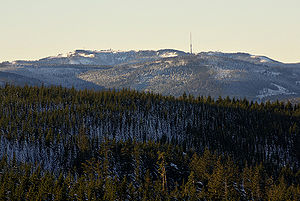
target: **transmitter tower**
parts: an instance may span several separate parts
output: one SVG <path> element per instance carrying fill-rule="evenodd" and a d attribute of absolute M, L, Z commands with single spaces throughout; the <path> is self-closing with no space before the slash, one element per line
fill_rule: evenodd
<path fill-rule="evenodd" d="M 190 31 L 190 54 L 193 54 L 192 45 L 192 33 Z"/>

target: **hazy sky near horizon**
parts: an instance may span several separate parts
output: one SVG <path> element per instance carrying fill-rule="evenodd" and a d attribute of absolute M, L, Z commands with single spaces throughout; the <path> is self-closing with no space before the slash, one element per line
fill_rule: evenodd
<path fill-rule="evenodd" d="M 194 52 L 211 51 L 234 52 L 245 52 L 258 55 L 264 55 L 283 62 L 300 62 L 300 0 L 251 0 L 246 1 L 240 0 L 187 0 L 183 1 L 167 0 L 68 0 L 0 0 L 0 61 L 10 61 L 18 59 L 36 59 L 68 52 L 78 49 L 100 50 L 104 49 L 125 50 L 156 49 L 173 48 L 189 52 L 189 33 L 192 32 Z"/>

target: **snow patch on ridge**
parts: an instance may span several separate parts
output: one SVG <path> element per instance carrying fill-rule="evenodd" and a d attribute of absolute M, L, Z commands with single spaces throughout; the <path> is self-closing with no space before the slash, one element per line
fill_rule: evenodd
<path fill-rule="evenodd" d="M 96 56 L 94 54 L 90 54 L 80 53 L 78 55 L 82 57 L 90 58 L 94 58 Z"/>
<path fill-rule="evenodd" d="M 251 55 L 251 58 L 255 59 L 259 59 L 261 63 L 264 63 L 271 62 L 273 61 L 269 58 L 264 56 L 261 56 Z"/>
<path fill-rule="evenodd" d="M 165 58 L 176 57 L 179 55 L 175 52 L 167 52 L 161 55 L 160 56 L 160 57 Z"/>

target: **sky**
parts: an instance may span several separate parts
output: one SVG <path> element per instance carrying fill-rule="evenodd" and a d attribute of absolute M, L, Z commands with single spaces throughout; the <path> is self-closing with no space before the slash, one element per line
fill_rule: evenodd
<path fill-rule="evenodd" d="M 76 49 L 101 50 L 107 49 L 120 50 L 154 50 L 171 48 L 185 51 L 189 51 L 189 33 L 192 32 L 194 52 L 210 51 L 233 52 L 246 52 L 251 54 L 267 56 L 279 61 L 291 63 L 300 62 L 300 0 L 184 0 L 88 0 L 0 0 L 0 61 L 11 61 L 19 59 L 31 60 L 70 52 Z"/>

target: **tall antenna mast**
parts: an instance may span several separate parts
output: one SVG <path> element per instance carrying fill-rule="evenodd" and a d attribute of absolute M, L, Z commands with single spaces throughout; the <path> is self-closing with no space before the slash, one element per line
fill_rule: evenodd
<path fill-rule="evenodd" d="M 192 33 L 190 31 L 190 54 L 193 54 L 192 47 Z"/>

